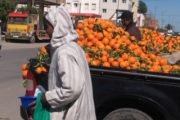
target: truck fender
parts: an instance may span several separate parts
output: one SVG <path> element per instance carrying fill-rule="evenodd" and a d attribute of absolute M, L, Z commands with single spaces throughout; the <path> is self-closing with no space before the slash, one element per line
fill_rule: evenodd
<path fill-rule="evenodd" d="M 148 114 L 153 118 L 157 118 L 157 120 L 178 120 L 173 117 L 172 113 L 169 113 L 169 111 L 176 111 L 171 107 L 173 104 L 173 102 L 166 96 L 162 93 L 152 88 L 147 89 L 146 87 L 146 90 L 137 94 L 138 93 L 133 93 L 129 94 L 119 95 L 121 97 L 113 97 L 112 95 L 111 99 L 108 99 L 101 104 L 96 110 L 97 112 L 97 116 L 100 116 L 100 120 L 101 119 L 106 115 L 112 111 L 119 108 L 124 108 L 126 107 L 135 108 L 144 112 Z M 157 99 L 160 101 L 166 100 L 166 105 L 167 103 L 169 104 L 168 108 L 165 108 L 163 104 L 160 103 L 153 99 L 159 95 Z M 154 92 L 156 92 L 156 96 L 153 95 Z M 144 94 L 145 92 L 146 96 Z M 177 116 L 176 117 L 177 119 Z"/>

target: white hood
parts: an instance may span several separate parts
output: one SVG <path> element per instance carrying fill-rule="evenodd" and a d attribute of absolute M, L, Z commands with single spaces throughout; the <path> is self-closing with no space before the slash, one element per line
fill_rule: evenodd
<path fill-rule="evenodd" d="M 51 41 L 50 43 L 52 47 L 54 50 L 60 46 L 71 41 L 76 41 L 78 39 L 78 35 L 76 31 L 74 30 L 72 21 L 70 16 L 68 12 L 63 6 L 58 6 L 60 7 L 50 9 L 48 13 L 45 17 L 49 22 L 53 25 L 54 29 L 52 36 Z"/>

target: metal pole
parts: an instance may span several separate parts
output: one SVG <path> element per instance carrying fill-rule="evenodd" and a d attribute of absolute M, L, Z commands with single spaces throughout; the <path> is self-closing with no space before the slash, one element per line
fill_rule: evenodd
<path fill-rule="evenodd" d="M 43 30 L 43 26 L 44 20 L 43 22 L 44 9 L 44 0 L 40 0 L 40 6 L 39 19 L 39 26 L 40 30 Z"/>
<path fill-rule="evenodd" d="M 1 25 L 0 27 L 0 44 L 1 42 Z"/>
<path fill-rule="evenodd" d="M 2 47 L 1 43 L 2 39 L 1 32 L 1 20 L 0 23 L 0 51 L 1 49 L 1 45 Z"/>
<path fill-rule="evenodd" d="M 32 6 L 35 6 L 34 1 L 35 0 L 32 0 Z"/>

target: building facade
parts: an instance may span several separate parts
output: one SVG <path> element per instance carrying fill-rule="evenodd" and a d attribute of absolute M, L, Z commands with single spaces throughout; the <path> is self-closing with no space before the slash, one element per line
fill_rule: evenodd
<path fill-rule="evenodd" d="M 151 16 L 145 16 L 144 27 L 148 28 L 155 29 L 159 28 L 159 21 L 155 18 Z"/>
<path fill-rule="evenodd" d="M 99 14 L 100 9 L 99 5 L 100 6 L 99 2 L 100 4 L 99 0 L 66 0 L 66 4 L 65 5 L 69 12 L 72 13 L 88 13 Z"/>
<path fill-rule="evenodd" d="M 139 27 L 143 27 L 145 23 L 145 18 L 144 14 L 138 13 L 137 16 L 136 25 Z"/>
<path fill-rule="evenodd" d="M 138 13 L 139 1 L 140 0 L 131 0 L 132 8 L 132 10 L 135 23 L 136 22 L 139 15 Z"/>
<path fill-rule="evenodd" d="M 115 14 L 117 9 L 122 10 L 129 10 L 133 12 L 134 14 L 134 18 L 135 22 L 137 18 L 138 8 L 139 0 L 65 0 L 65 5 L 69 12 L 72 13 L 89 13 L 98 14 L 102 16 L 102 18 L 106 19 L 110 19 L 115 20 L 116 18 L 116 14 Z"/>
<path fill-rule="evenodd" d="M 102 18 L 109 19 L 114 19 L 116 18 L 116 14 L 115 14 L 117 9 L 122 10 L 130 10 L 130 11 L 132 10 L 132 6 L 130 5 L 132 5 L 131 0 L 100 0 L 100 6 L 101 4 L 100 9 L 100 13 L 102 16 Z"/>

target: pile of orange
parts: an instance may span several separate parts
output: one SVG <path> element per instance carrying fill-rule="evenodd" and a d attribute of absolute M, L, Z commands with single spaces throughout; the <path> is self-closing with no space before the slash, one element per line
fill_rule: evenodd
<path fill-rule="evenodd" d="M 178 51 L 180 51 L 180 37 L 178 36 L 179 37 L 164 36 L 160 34 L 160 33 L 154 30 L 146 29 L 148 28 L 145 28 L 141 29 L 141 30 L 143 38 L 141 42 L 139 42 L 139 45 L 143 45 L 141 46 L 144 47 L 145 51 L 146 51 L 157 54 L 166 53 L 170 53 Z"/>
<path fill-rule="evenodd" d="M 145 29 L 141 29 L 143 36 L 143 40 L 139 41 L 133 36 L 131 36 L 121 28 L 116 26 L 114 23 L 108 20 L 91 18 L 89 18 L 84 20 L 78 24 L 76 30 L 79 36 L 78 44 L 84 49 L 88 61 L 91 66 L 96 66 L 107 67 L 118 68 L 138 70 L 155 72 L 172 73 L 180 73 L 180 65 L 170 65 L 166 59 L 157 55 L 160 53 L 163 52 L 171 52 L 180 50 L 179 47 L 180 42 L 180 38 L 176 38 L 164 37 L 157 32 L 151 30 Z"/>
<path fill-rule="evenodd" d="M 45 47 L 41 47 L 38 52 L 38 55 L 35 61 L 29 60 L 29 62 L 25 64 L 22 64 L 21 69 L 22 67 L 22 77 L 23 79 L 27 79 L 28 72 L 30 71 L 31 73 L 38 74 L 43 74 L 41 73 L 46 74 L 48 73 L 48 69 L 44 66 L 45 63 L 46 65 L 49 59 L 49 56 L 46 48 Z"/>

